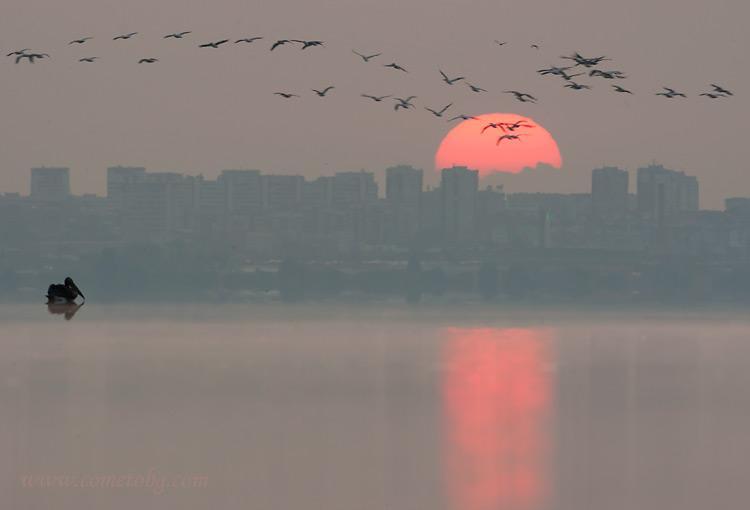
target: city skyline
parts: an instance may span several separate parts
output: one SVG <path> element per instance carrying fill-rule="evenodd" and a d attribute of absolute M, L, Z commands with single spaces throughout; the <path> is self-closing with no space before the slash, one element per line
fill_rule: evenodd
<path fill-rule="evenodd" d="M 714 4 L 668 0 L 657 5 L 645 0 L 604 6 L 594 0 L 512 6 L 477 0 L 470 9 L 452 2 L 348 2 L 333 0 L 334 17 L 315 7 L 286 0 L 269 7 L 259 16 L 241 2 L 225 2 L 217 6 L 167 0 L 157 10 L 144 0 L 133 0 L 125 10 L 117 2 L 82 0 L 44 6 L 45 16 L 39 16 L 40 3 L 11 0 L 7 8 L 13 15 L 0 20 L 0 46 L 9 51 L 27 47 L 51 51 L 52 57 L 34 65 L 2 60 L 6 70 L 0 105 L 13 122 L 0 125 L 5 150 L 0 157 L 0 188 L 11 191 L 24 189 L 27 166 L 62 164 L 72 167 L 75 192 L 102 192 L 105 178 L 100 170 L 112 162 L 136 162 L 147 167 L 208 174 L 207 169 L 253 167 L 314 177 L 346 169 L 375 171 L 401 161 L 426 170 L 429 183 L 436 150 L 451 125 L 422 109 L 454 102 L 453 114 L 515 113 L 533 118 L 548 129 L 558 143 L 565 163 L 558 175 L 541 172 L 533 190 L 554 192 L 585 188 L 589 169 L 608 164 L 633 169 L 644 161 L 662 161 L 703 179 L 703 206 L 719 210 L 724 197 L 750 187 L 746 160 L 737 134 L 743 131 L 750 75 L 742 64 L 749 37 L 742 24 L 750 9 L 743 1 Z M 627 73 L 626 87 L 636 95 L 613 93 L 607 79 L 591 77 L 592 91 L 564 89 L 561 81 L 535 74 L 575 51 L 612 58 L 612 66 Z M 282 48 L 270 53 L 268 43 L 198 50 L 197 43 L 256 34 L 266 36 L 264 43 L 283 37 L 322 38 L 327 44 L 319 49 Z M 359 96 L 363 93 L 401 96 L 418 95 L 416 109 L 397 112 Z M 714 81 L 736 92 L 730 101 L 696 96 Z M 461 82 L 451 87 L 440 80 L 439 68 L 452 76 L 461 75 L 489 92 L 474 93 Z M 688 93 L 689 98 L 672 100 L 653 96 L 666 85 Z M 525 90 L 539 98 L 538 104 L 520 103 L 502 90 Z M 271 94 L 279 89 L 302 94 L 304 99 L 286 101 Z M 351 51 L 383 53 L 382 61 L 365 62 Z M 181 29 L 193 31 L 184 41 L 164 40 L 163 36 Z M 386 70 L 382 65 L 393 60 L 407 67 L 409 74 Z M 137 59 L 151 54 L 161 60 L 153 65 L 137 65 Z M 325 99 L 316 97 L 311 90 L 336 85 Z M 131 41 L 112 41 L 113 35 L 139 31 Z M 686 37 L 665 37 L 665 27 L 678 27 Z M 102 57 L 91 65 L 77 60 L 90 54 Z M 68 45 L 69 41 L 85 36 L 94 37 L 83 45 Z M 493 39 L 509 42 L 500 48 Z"/>
<path fill-rule="evenodd" d="M 191 173 L 174 169 L 166 170 L 149 168 L 144 165 L 123 164 L 109 165 L 103 169 L 104 182 L 100 190 L 81 192 L 76 184 L 75 169 L 64 165 L 41 165 L 27 168 L 26 172 L 37 170 L 66 170 L 67 187 L 71 196 L 94 195 L 100 197 L 107 197 L 109 187 L 107 179 L 108 172 L 114 168 L 132 168 L 141 169 L 149 175 L 169 174 L 202 179 L 209 181 L 218 179 L 224 172 L 239 171 L 252 171 L 266 176 L 293 177 L 309 181 L 349 173 L 362 173 L 372 175 L 378 191 L 377 198 L 386 198 L 387 177 L 390 170 L 403 167 L 418 170 L 422 176 L 422 192 L 440 187 L 442 171 L 449 168 L 464 167 L 464 165 L 454 165 L 433 172 L 405 163 L 398 163 L 376 170 L 359 169 L 337 170 L 311 177 L 302 172 L 269 172 L 252 165 L 230 169 L 215 169 L 205 172 Z M 534 170 L 528 169 L 515 174 L 507 173 L 500 173 L 484 177 L 478 174 L 477 189 L 501 187 L 508 193 L 570 194 L 591 193 L 595 185 L 592 179 L 592 171 L 613 169 L 627 174 L 627 192 L 632 195 L 636 195 L 638 190 L 638 171 L 644 168 L 658 167 L 670 169 L 670 166 L 654 160 L 642 164 L 632 169 L 624 168 L 618 165 L 602 164 L 586 171 L 587 180 L 580 189 L 577 183 L 568 182 L 556 191 L 545 189 L 533 189 L 538 182 L 538 177 L 546 178 L 560 171 L 544 165 Z M 750 196 L 750 191 L 738 190 L 721 197 L 721 202 L 712 207 L 704 207 L 704 189 L 701 185 L 699 208 L 703 210 L 723 210 L 727 199 Z M 33 191 L 33 180 L 28 178 L 21 190 L 0 188 L 0 194 L 18 194 L 22 196 L 30 196 Z M 678 170 L 697 180 L 699 178 L 684 170 Z"/>

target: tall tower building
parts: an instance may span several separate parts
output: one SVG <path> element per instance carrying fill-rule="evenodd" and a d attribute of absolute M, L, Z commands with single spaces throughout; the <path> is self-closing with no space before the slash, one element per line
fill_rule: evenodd
<path fill-rule="evenodd" d="M 386 198 L 391 216 L 391 236 L 401 242 L 407 242 L 415 236 L 420 227 L 420 215 L 422 199 L 423 171 L 409 166 L 402 165 L 386 168 Z"/>
<path fill-rule="evenodd" d="M 466 167 L 455 166 L 441 171 L 441 213 L 443 234 L 446 240 L 453 241 L 463 241 L 472 239 L 474 235 L 476 216 L 478 185 L 478 170 L 471 170 Z"/>
<path fill-rule="evenodd" d="M 263 198 L 261 174 L 259 170 L 223 170 L 218 179 L 224 184 L 226 191 L 227 208 L 230 213 L 236 214 L 242 216 L 250 216 L 259 214 L 262 209 Z"/>
<path fill-rule="evenodd" d="M 114 166 L 107 168 L 107 197 L 111 206 L 117 210 L 121 209 L 124 205 L 124 197 L 129 186 L 144 178 L 147 170 L 143 167 Z"/>
<path fill-rule="evenodd" d="M 637 194 L 638 210 L 642 218 L 648 221 L 661 224 L 670 217 L 681 212 L 697 211 L 699 206 L 699 187 L 696 177 L 687 175 L 683 172 L 669 170 L 660 165 L 651 165 L 637 170 Z"/>
<path fill-rule="evenodd" d="M 333 176 L 332 185 L 332 203 L 334 207 L 341 208 L 349 206 L 359 206 L 377 201 L 378 193 L 378 187 L 374 179 L 374 174 L 367 172 L 361 171 L 359 172 L 338 172 Z"/>
<path fill-rule="evenodd" d="M 70 187 L 69 168 L 65 167 L 40 167 L 31 169 L 30 195 L 33 200 L 49 202 L 67 200 L 70 196 Z"/>
<path fill-rule="evenodd" d="M 628 209 L 628 199 L 629 175 L 627 171 L 614 167 L 603 167 L 592 170 L 592 212 L 595 218 L 612 220 L 622 218 L 626 216 Z"/>
<path fill-rule="evenodd" d="M 300 175 L 261 175 L 263 207 L 264 210 L 281 210 L 285 212 L 290 212 L 296 210 L 300 204 L 302 197 L 302 190 L 304 181 L 304 177 Z"/>

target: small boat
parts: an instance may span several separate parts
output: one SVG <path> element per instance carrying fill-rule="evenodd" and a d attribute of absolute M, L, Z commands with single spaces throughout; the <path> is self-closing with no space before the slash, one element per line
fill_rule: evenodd
<path fill-rule="evenodd" d="M 51 284 L 48 289 L 46 296 L 49 304 L 61 304 L 74 303 L 77 297 L 80 296 L 85 302 L 85 297 L 78 287 L 70 277 L 66 277 L 63 284 Z"/>

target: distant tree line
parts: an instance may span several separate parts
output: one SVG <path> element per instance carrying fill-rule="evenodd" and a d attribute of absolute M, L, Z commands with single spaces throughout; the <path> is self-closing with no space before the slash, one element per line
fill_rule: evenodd
<path fill-rule="evenodd" d="M 471 265 L 427 259 L 414 252 L 400 263 L 337 263 L 313 262 L 290 256 L 276 263 L 248 269 L 248 262 L 233 254 L 231 249 L 190 249 L 181 242 L 165 246 L 133 245 L 117 249 L 108 249 L 73 260 L 27 260 L 28 267 L 40 268 L 34 271 L 18 270 L 20 262 L 0 257 L 0 297 L 11 300 L 20 292 L 42 296 L 48 285 L 69 275 L 74 277 L 90 300 L 102 302 L 143 300 L 168 300 L 191 301 L 243 299 L 246 294 L 269 294 L 289 302 L 331 298 L 354 293 L 374 297 L 396 297 L 412 303 L 448 294 L 472 296 L 488 301 L 578 301 L 625 300 L 684 301 L 697 300 L 750 301 L 750 264 L 740 262 L 723 266 L 714 266 L 690 260 L 635 261 L 631 263 L 603 264 L 567 257 L 541 261 L 528 257 L 493 255 Z"/>

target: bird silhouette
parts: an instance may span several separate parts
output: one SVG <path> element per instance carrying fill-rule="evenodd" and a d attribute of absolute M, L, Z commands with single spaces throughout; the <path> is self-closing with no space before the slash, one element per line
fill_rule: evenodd
<path fill-rule="evenodd" d="M 529 102 L 536 103 L 538 99 L 529 94 L 517 91 L 511 90 L 506 91 L 502 91 L 505 93 L 513 94 L 518 101 L 523 102 Z"/>
<path fill-rule="evenodd" d="M 412 108 L 415 106 L 410 102 L 418 96 L 410 96 L 406 98 L 393 98 L 398 103 L 393 107 L 396 112 L 399 108 L 408 109 Z"/>
<path fill-rule="evenodd" d="M 301 49 L 304 50 L 310 47 L 315 47 L 324 45 L 323 41 L 315 40 L 292 40 L 292 42 L 294 42 L 302 44 L 302 45 Z"/>
<path fill-rule="evenodd" d="M 494 40 L 494 43 L 498 45 L 499 46 L 503 46 L 507 44 L 507 41 L 502 41 Z"/>
<path fill-rule="evenodd" d="M 669 98 L 679 97 L 686 98 L 687 96 L 683 93 L 678 92 L 673 89 L 667 87 L 663 87 L 664 91 L 656 93 L 655 95 L 662 96 Z"/>
<path fill-rule="evenodd" d="M 113 40 L 126 40 L 130 39 L 139 33 L 137 32 L 132 32 L 125 34 L 119 35 L 113 38 Z"/>
<path fill-rule="evenodd" d="M 540 45 L 536 44 L 531 44 L 530 47 L 534 49 L 538 50 L 540 49 Z"/>
<path fill-rule="evenodd" d="M 202 44 L 199 45 L 200 48 L 211 48 L 218 49 L 220 45 L 227 43 L 230 40 L 226 39 Z"/>
<path fill-rule="evenodd" d="M 562 56 L 561 58 L 575 61 L 575 66 L 582 66 L 588 68 L 594 67 L 603 61 L 612 60 L 604 56 L 594 57 L 584 57 L 576 51 L 573 55 L 567 56 Z"/>
<path fill-rule="evenodd" d="M 501 144 L 500 143 L 504 140 L 508 140 L 510 141 L 515 140 L 520 141 L 520 137 L 525 135 L 521 134 L 504 134 L 499 137 L 496 142 L 496 146 Z"/>
<path fill-rule="evenodd" d="M 10 57 L 11 56 L 17 56 L 25 54 L 28 51 L 32 51 L 28 48 L 23 49 L 14 51 L 13 51 L 7 54 L 6 56 Z"/>
<path fill-rule="evenodd" d="M 240 43 L 252 43 L 258 40 L 260 40 L 264 38 L 260 36 L 253 36 L 255 37 L 242 38 L 235 41 L 235 44 Z"/>
<path fill-rule="evenodd" d="M 86 57 L 79 59 L 79 62 L 86 62 L 91 63 L 96 62 L 94 61 L 100 57 L 93 56 L 95 57 Z"/>
<path fill-rule="evenodd" d="M 391 95 L 377 96 L 370 95 L 366 94 L 361 94 L 361 97 L 368 98 L 376 102 L 380 102 L 387 98 L 393 97 Z"/>
<path fill-rule="evenodd" d="M 450 119 L 448 119 L 448 123 L 456 120 L 481 120 L 477 117 L 464 114 L 462 114 L 454 117 Z"/>
<path fill-rule="evenodd" d="M 709 93 L 702 93 L 698 95 L 700 96 L 704 96 L 708 97 L 712 99 L 724 98 L 727 97 L 727 96 L 723 94 Z"/>
<path fill-rule="evenodd" d="M 586 74 L 582 72 L 581 73 L 569 74 L 565 73 L 567 72 L 562 72 L 560 75 L 564 80 L 568 81 L 572 81 L 572 78 Z"/>
<path fill-rule="evenodd" d="M 274 50 L 278 47 L 286 44 L 291 42 L 291 40 L 285 39 L 280 39 L 273 43 L 271 47 L 270 46 L 270 51 Z"/>
<path fill-rule="evenodd" d="M 564 86 L 564 87 L 569 88 L 573 90 L 578 90 L 591 89 L 591 87 L 587 85 L 583 84 L 580 84 L 569 80 Z"/>
<path fill-rule="evenodd" d="M 725 95 L 729 96 L 733 96 L 734 94 L 730 91 L 718 85 L 714 84 L 710 84 L 713 88 L 716 93 Z"/>
<path fill-rule="evenodd" d="M 471 92 L 479 93 L 483 92 L 487 92 L 488 91 L 478 86 L 472 84 L 468 82 L 466 82 L 467 86 L 473 91 Z"/>
<path fill-rule="evenodd" d="M 522 119 L 512 123 L 505 122 L 499 123 L 500 127 L 503 132 L 513 132 L 521 128 L 531 128 L 536 127 L 532 124 L 530 124 L 524 119 Z"/>
<path fill-rule="evenodd" d="M 382 53 L 378 53 L 369 55 L 362 54 L 355 50 L 352 50 L 353 53 L 361 58 L 364 62 L 368 62 L 372 59 L 382 55 Z"/>
<path fill-rule="evenodd" d="M 622 93 L 633 94 L 633 92 L 618 85 L 614 84 L 612 86 L 615 91 L 619 93 Z"/>
<path fill-rule="evenodd" d="M 73 40 L 68 43 L 68 45 L 77 44 L 83 44 L 87 41 L 93 38 L 91 37 L 84 37 L 82 38 Z"/>
<path fill-rule="evenodd" d="M 165 39 L 170 38 L 180 39 L 184 38 L 185 35 L 192 33 L 191 31 L 181 31 L 183 32 L 179 32 L 168 34 L 162 37 Z"/>
<path fill-rule="evenodd" d="M 567 81 L 571 81 L 574 77 L 582 75 L 586 73 L 567 74 L 567 71 L 573 68 L 573 66 L 563 67 L 551 66 L 553 67 L 538 70 L 537 73 L 544 76 L 549 75 L 559 76 Z"/>
<path fill-rule="evenodd" d="M 278 92 L 274 92 L 274 94 L 282 97 L 286 99 L 295 98 L 300 96 L 297 95 L 292 93 Z"/>
<path fill-rule="evenodd" d="M 439 70 L 440 73 L 444 82 L 449 85 L 453 85 L 455 82 L 466 79 L 463 76 L 454 78 L 450 78 L 441 70 Z"/>
<path fill-rule="evenodd" d="M 153 63 L 158 62 L 158 59 L 156 58 L 151 57 L 149 58 L 143 58 L 138 61 L 139 64 L 146 63 Z"/>
<path fill-rule="evenodd" d="M 387 67 L 392 68 L 396 70 L 404 72 L 408 72 L 406 69 L 394 62 L 395 63 L 392 63 L 384 65 L 384 67 Z"/>
<path fill-rule="evenodd" d="M 590 77 L 598 76 L 607 79 L 625 79 L 626 75 L 620 71 L 604 71 L 597 69 L 592 69 L 589 73 Z"/>
<path fill-rule="evenodd" d="M 502 128 L 502 123 L 500 123 L 490 122 L 482 128 L 480 134 L 484 134 L 484 132 L 488 129 L 492 128 L 493 129 L 498 129 Z"/>
<path fill-rule="evenodd" d="M 438 117 L 442 117 L 445 112 L 446 111 L 451 107 L 453 103 L 450 103 L 444 107 L 440 110 L 436 110 L 426 107 L 424 108 L 428 111 L 431 112 L 434 116 Z"/>
<path fill-rule="evenodd" d="M 15 62 L 16 64 L 20 63 L 22 59 L 27 58 L 28 62 L 33 64 L 36 59 L 42 59 L 51 57 L 46 53 L 23 53 L 16 56 Z"/>
<path fill-rule="evenodd" d="M 572 66 L 562 67 L 553 66 L 551 67 L 537 70 L 537 73 L 541 75 L 563 75 L 567 70 L 572 69 Z"/>
<path fill-rule="evenodd" d="M 312 91 L 316 93 L 319 97 L 325 97 L 327 93 L 331 90 L 335 88 L 334 86 L 329 86 L 322 90 L 312 89 Z"/>

